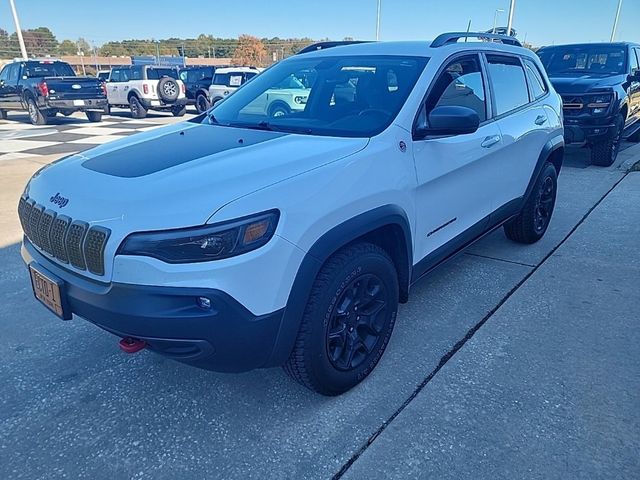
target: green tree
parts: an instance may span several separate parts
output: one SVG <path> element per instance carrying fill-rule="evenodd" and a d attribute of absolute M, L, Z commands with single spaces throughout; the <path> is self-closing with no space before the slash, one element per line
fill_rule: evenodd
<path fill-rule="evenodd" d="M 66 39 L 61 42 L 60 43 L 58 47 L 58 51 L 60 55 L 76 55 L 77 51 L 77 46 L 75 42 L 74 42 L 70 40 Z"/>

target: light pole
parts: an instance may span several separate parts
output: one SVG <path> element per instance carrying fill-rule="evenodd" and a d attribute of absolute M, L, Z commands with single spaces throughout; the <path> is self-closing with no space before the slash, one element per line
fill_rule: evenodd
<path fill-rule="evenodd" d="M 516 0 L 511 0 L 510 4 L 508 21 L 507 30 L 507 35 L 511 36 L 515 6 Z"/>
<path fill-rule="evenodd" d="M 504 9 L 497 9 L 495 10 L 494 19 L 492 33 L 494 34 L 496 33 L 497 23 L 497 18 L 499 13 L 504 13 Z"/>
<path fill-rule="evenodd" d="M 9 0 L 10 5 L 12 12 L 16 30 L 16 32 L 20 47 L 22 56 L 26 60 L 28 57 L 19 21 L 15 5 L 14 0 Z"/>
<path fill-rule="evenodd" d="M 622 6 L 623 0 L 619 0 L 616 15 L 614 22 L 610 42 L 614 42 L 616 34 L 618 24 Z"/>
<path fill-rule="evenodd" d="M 377 0 L 377 8 L 376 27 L 376 41 L 380 40 L 379 39 L 380 27 L 381 5 L 381 0 Z"/>

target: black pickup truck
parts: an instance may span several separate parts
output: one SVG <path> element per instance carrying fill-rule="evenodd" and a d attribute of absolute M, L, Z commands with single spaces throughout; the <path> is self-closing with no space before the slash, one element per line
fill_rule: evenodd
<path fill-rule="evenodd" d="M 601 43 L 566 45 L 560 45 L 541 48 L 538 53 L 556 91 L 562 96 L 565 128 L 565 142 L 569 144 L 586 145 L 591 147 L 591 160 L 593 164 L 601 166 L 611 166 L 617 157 L 621 140 L 625 138 L 631 141 L 640 141 L 640 45 L 624 42 L 620 43 Z"/>
<path fill-rule="evenodd" d="M 67 116 L 76 111 L 85 112 L 90 122 L 100 122 L 107 106 L 106 90 L 105 83 L 94 77 L 77 77 L 69 64 L 56 60 L 44 59 L 42 60 L 18 60 L 4 66 L 0 72 L 0 118 L 7 119 L 7 111 L 28 111 L 30 122 L 36 125 L 44 125 L 59 112 Z"/>

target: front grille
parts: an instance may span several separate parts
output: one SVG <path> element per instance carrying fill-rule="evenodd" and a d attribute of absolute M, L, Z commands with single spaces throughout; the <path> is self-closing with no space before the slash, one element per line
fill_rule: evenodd
<path fill-rule="evenodd" d="M 583 110 L 585 105 L 585 101 L 582 97 L 570 96 L 563 96 L 563 106 L 564 114 L 568 116 L 580 114 Z"/>
<path fill-rule="evenodd" d="M 58 215 L 52 210 L 47 210 L 41 205 L 37 204 L 26 196 L 22 196 L 18 206 L 18 214 L 25 235 L 34 245 L 63 263 L 70 264 L 79 270 L 87 270 L 97 275 L 104 275 L 104 253 L 110 230 L 99 226 L 90 227 L 86 222 L 72 219 L 64 215 Z"/>

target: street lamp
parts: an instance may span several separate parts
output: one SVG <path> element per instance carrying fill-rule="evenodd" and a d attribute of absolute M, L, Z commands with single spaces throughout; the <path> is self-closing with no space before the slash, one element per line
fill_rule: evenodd
<path fill-rule="evenodd" d="M 610 42 L 614 42 L 616 34 L 618 24 L 622 6 L 623 0 L 619 0 L 616 14 L 614 22 Z"/>
<path fill-rule="evenodd" d="M 497 18 L 499 13 L 504 13 L 505 10 L 503 9 L 497 9 L 495 10 L 494 19 L 492 33 L 494 34 L 496 33 L 497 23 Z"/>
<path fill-rule="evenodd" d="M 380 26 L 381 6 L 381 0 L 377 0 L 377 10 L 376 29 L 376 41 L 380 40 L 379 39 Z"/>
<path fill-rule="evenodd" d="M 16 30 L 16 33 L 20 47 L 22 56 L 25 60 L 28 58 L 26 49 L 22 34 L 17 12 L 15 5 L 14 0 L 9 0 L 10 8 L 11 8 Z"/>
<path fill-rule="evenodd" d="M 515 6 L 516 0 L 511 0 L 510 3 L 509 13 L 507 29 L 507 35 L 511 36 Z"/>

